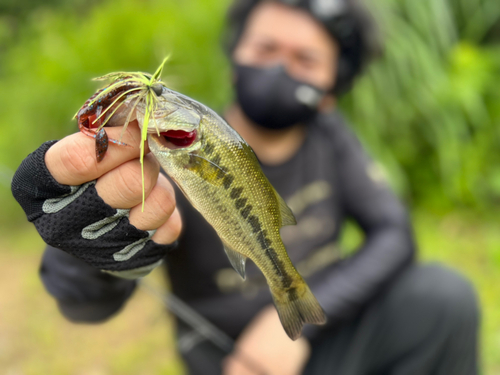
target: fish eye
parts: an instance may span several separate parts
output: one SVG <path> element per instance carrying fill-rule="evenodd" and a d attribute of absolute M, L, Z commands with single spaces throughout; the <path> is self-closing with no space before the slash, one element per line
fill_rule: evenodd
<path fill-rule="evenodd" d="M 162 85 L 158 83 L 151 86 L 151 87 L 154 92 L 158 97 L 161 96 L 161 95 L 163 91 L 163 85 Z"/>

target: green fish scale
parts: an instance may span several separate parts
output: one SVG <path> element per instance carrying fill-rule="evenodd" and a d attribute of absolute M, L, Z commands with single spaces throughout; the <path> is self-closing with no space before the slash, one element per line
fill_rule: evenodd
<path fill-rule="evenodd" d="M 172 153 L 167 173 L 173 178 L 194 206 L 214 228 L 222 240 L 227 246 L 249 258 L 260 268 L 271 286 L 289 289 L 295 281 L 302 280 L 293 266 L 287 254 L 279 233 L 281 222 L 281 214 L 278 200 L 271 185 L 261 170 L 257 160 L 251 149 L 233 129 L 210 116 L 204 116 L 200 126 L 202 147 L 191 155 L 179 152 Z"/>

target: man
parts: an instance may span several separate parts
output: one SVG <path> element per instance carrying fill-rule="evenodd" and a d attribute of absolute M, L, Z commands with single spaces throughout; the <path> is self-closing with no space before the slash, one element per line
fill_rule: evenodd
<path fill-rule="evenodd" d="M 370 54 L 368 19 L 362 9 L 351 1 L 271 1 L 243 0 L 236 3 L 230 15 L 229 53 L 234 66 L 236 100 L 227 110 L 224 117 L 254 149 L 269 180 L 290 205 L 299 222 L 296 227 L 283 228 L 282 235 L 289 254 L 309 284 L 328 317 L 328 324 L 322 328 L 306 326 L 303 337 L 293 343 L 284 333 L 268 292 L 257 269 L 248 264 L 245 284 L 235 277 L 216 234 L 181 194 L 177 194 L 177 210 L 171 185 L 159 171 L 158 163 L 149 153 L 145 159 L 146 191 L 145 211 L 140 213 L 141 188 L 137 149 L 112 147 L 102 163 L 96 164 L 92 140 L 79 133 L 43 146 L 23 162 L 13 182 L 13 191 L 46 241 L 51 244 L 44 256 L 41 276 L 49 292 L 55 296 L 64 315 L 75 321 L 102 321 L 118 311 L 134 289 L 135 282 L 101 273 L 99 269 L 110 270 L 114 275 L 132 277 L 146 273 L 161 261 L 167 248 L 179 237 L 178 248 L 167 253 L 165 260 L 174 293 L 237 341 L 234 352 L 228 355 L 202 339 L 180 350 L 191 374 L 389 374 L 477 374 L 477 303 L 469 283 L 443 267 L 414 265 L 414 242 L 405 212 L 334 108 L 337 96 L 346 91 Z M 346 217 L 353 218 L 365 233 L 365 241 L 354 256 L 339 261 L 335 245 Z M 137 145 L 139 130 L 131 125 L 124 142 Z M 179 341 L 193 335 L 190 328 L 178 322 Z M 111 138 L 121 130 L 109 128 Z M 37 170 L 37 180 L 29 174 Z M 182 217 L 183 233 L 179 238 Z"/>

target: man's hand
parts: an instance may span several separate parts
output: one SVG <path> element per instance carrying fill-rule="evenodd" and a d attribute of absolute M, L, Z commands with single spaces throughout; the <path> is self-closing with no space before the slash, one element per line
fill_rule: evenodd
<path fill-rule="evenodd" d="M 29 221 L 33 222 L 45 242 L 82 260 L 94 267 L 124 278 L 135 278 L 144 276 L 160 263 L 181 232 L 181 222 L 179 214 L 175 207 L 175 198 L 173 188 L 166 178 L 159 174 L 160 166 L 148 149 L 144 158 L 145 204 L 142 213 L 142 177 L 140 161 L 140 129 L 135 121 L 129 124 L 122 140 L 132 147 L 119 146 L 111 144 L 103 161 L 98 164 L 95 153 L 95 140 L 81 133 L 75 133 L 55 143 L 47 142 L 27 157 L 21 164 L 13 178 L 12 192 L 25 211 Z M 111 138 L 120 138 L 121 127 L 105 129 Z"/>
<path fill-rule="evenodd" d="M 308 341 L 302 337 L 295 341 L 291 340 L 284 331 L 274 306 L 269 306 L 261 311 L 247 327 L 238 340 L 234 352 L 226 358 L 223 364 L 223 375 L 296 375 L 301 374 L 310 355 L 310 346 Z M 254 369 L 246 365 L 248 358 L 256 368 Z"/>
<path fill-rule="evenodd" d="M 58 142 L 49 149 L 45 156 L 45 162 L 49 171 L 56 181 L 64 185 L 78 185 L 97 179 L 96 188 L 99 196 L 112 207 L 124 209 L 131 208 L 129 219 L 130 223 L 140 230 L 149 230 L 158 229 L 151 239 L 159 244 L 172 244 L 178 237 L 181 230 L 181 222 L 179 213 L 175 208 L 175 197 L 173 189 L 169 182 L 163 175 L 159 175 L 160 166 L 156 159 L 151 154 L 147 154 L 144 159 L 145 189 L 146 198 L 143 212 L 142 213 L 142 192 L 141 169 L 139 161 L 140 151 L 140 130 L 136 121 L 130 123 L 125 132 L 122 141 L 134 147 L 117 146 L 111 143 L 103 161 L 98 164 L 95 153 L 95 140 L 79 132 L 71 135 Z M 119 139 L 122 127 L 105 128 L 109 138 Z"/>

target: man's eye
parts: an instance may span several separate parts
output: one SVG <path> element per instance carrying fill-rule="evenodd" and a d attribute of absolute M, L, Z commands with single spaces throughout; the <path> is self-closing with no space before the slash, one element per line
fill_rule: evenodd
<path fill-rule="evenodd" d="M 267 54 L 272 53 L 276 51 L 276 47 L 274 45 L 270 44 L 259 44 L 257 47 L 257 48 L 260 53 Z"/>
<path fill-rule="evenodd" d="M 301 66 L 308 69 L 313 69 L 317 67 L 318 67 L 319 63 L 316 59 L 314 59 L 307 57 L 299 57 L 298 60 Z"/>

